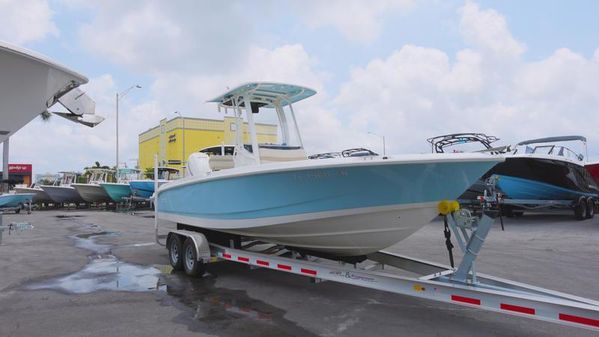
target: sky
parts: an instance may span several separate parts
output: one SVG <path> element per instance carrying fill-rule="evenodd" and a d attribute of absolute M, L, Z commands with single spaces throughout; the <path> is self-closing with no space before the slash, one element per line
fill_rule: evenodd
<path fill-rule="evenodd" d="M 276 81 L 308 86 L 318 91 L 317 95 L 297 104 L 296 115 L 308 153 L 367 147 L 382 153 L 381 136 L 385 136 L 387 154 L 427 153 L 431 150 L 425 138 L 447 133 L 481 132 L 497 136 L 504 145 L 532 138 L 580 133 L 588 138 L 589 158 L 599 160 L 599 89 L 599 2 L 543 0 L 516 1 L 398 0 L 205 1 L 27 0 L 0 0 L 0 39 L 36 51 L 89 77 L 89 83 L 82 88 L 96 101 L 96 113 L 107 119 L 94 129 L 76 125 L 56 116 L 47 121 L 35 119 L 11 138 L 11 163 L 32 163 L 35 173 L 79 170 L 96 162 L 115 165 L 115 94 L 137 84 L 143 88 L 130 91 L 120 102 L 120 160 L 133 167 L 138 156 L 138 134 L 158 124 L 160 119 L 176 117 L 175 110 L 188 117 L 223 118 L 214 105 L 205 102 L 242 83 L 253 81 Z"/>

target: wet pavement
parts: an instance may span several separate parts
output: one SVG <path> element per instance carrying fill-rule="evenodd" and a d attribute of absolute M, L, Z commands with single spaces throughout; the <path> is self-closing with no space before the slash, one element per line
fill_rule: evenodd
<path fill-rule="evenodd" d="M 456 336 L 592 336 L 593 332 L 540 322 L 332 283 L 310 284 L 307 278 L 262 269 L 250 270 L 244 266 L 226 262 L 212 265 L 202 278 L 191 278 L 169 267 L 165 248 L 154 243 L 152 213 L 129 214 L 97 211 L 39 211 L 29 215 L 13 215 L 9 221 L 29 221 L 35 229 L 7 238 L 0 250 L 0 336 L 362 336 L 433 335 Z M 491 233 L 487 249 L 481 256 L 478 268 L 483 272 L 597 299 L 599 288 L 595 281 L 599 276 L 599 219 L 577 222 L 566 216 L 541 216 L 507 220 L 505 232 L 495 231 Z M 396 252 L 444 263 L 447 259 L 440 226 L 434 222 L 401 244 Z"/>

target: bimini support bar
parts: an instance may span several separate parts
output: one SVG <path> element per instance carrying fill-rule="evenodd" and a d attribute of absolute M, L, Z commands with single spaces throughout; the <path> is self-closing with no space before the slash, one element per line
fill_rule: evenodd
<path fill-rule="evenodd" d="M 244 98 L 244 102 L 248 124 L 249 132 L 252 144 L 252 149 L 253 154 L 256 164 L 260 164 L 260 154 L 258 142 L 257 137 L 257 133 L 256 126 L 254 122 L 250 99 L 248 94 Z"/>

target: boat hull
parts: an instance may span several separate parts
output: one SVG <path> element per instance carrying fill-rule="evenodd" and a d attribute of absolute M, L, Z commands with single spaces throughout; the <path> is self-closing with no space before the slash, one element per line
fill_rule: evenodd
<path fill-rule="evenodd" d="M 598 197 L 599 191 L 597 185 L 585 168 L 570 161 L 540 157 L 523 156 L 521 157 L 508 157 L 505 162 L 499 164 L 492 169 L 490 173 L 498 176 L 497 186 L 508 198 L 517 199 L 558 200 L 573 200 L 582 196 Z"/>
<path fill-rule="evenodd" d="M 18 187 L 15 188 L 16 193 L 21 194 L 28 193 L 32 193 L 36 194 L 33 197 L 32 202 L 35 203 L 45 203 L 52 202 L 52 200 L 46 192 L 40 188 Z"/>
<path fill-rule="evenodd" d="M 73 187 L 69 186 L 57 186 L 43 185 L 39 187 L 41 187 L 54 202 L 59 203 L 80 203 L 84 201 L 79 194 Z"/>
<path fill-rule="evenodd" d="M 35 193 L 25 193 L 21 194 L 0 194 L 0 207 L 16 207 L 24 205 L 27 203 L 31 203 Z"/>
<path fill-rule="evenodd" d="M 133 180 L 129 182 L 131 190 L 131 194 L 136 197 L 147 199 L 151 198 L 155 191 L 154 180 Z M 160 179 L 162 180 L 158 180 L 158 186 L 161 186 L 169 180 L 164 180 Z"/>
<path fill-rule="evenodd" d="M 113 202 L 124 202 L 127 198 L 131 196 L 131 189 L 129 184 L 123 183 L 101 183 L 100 185 L 108 195 Z"/>
<path fill-rule="evenodd" d="M 437 214 L 436 206 L 440 200 L 457 198 L 462 192 L 502 158 L 479 156 L 477 161 L 450 160 L 450 156 L 442 155 L 443 160 L 422 161 L 364 160 L 331 160 L 331 166 L 319 163 L 305 167 L 259 171 L 248 174 L 221 174 L 204 179 L 186 179 L 172 183 L 159 189 L 157 200 L 157 213 L 159 218 L 199 227 L 256 238 L 306 250 L 320 251 L 341 256 L 354 256 L 367 254 L 380 250 L 404 239 L 432 220 Z"/>
<path fill-rule="evenodd" d="M 105 202 L 112 201 L 110 197 L 102 187 L 98 184 L 73 184 L 70 186 L 74 187 L 77 192 L 84 201 L 91 203 Z"/>

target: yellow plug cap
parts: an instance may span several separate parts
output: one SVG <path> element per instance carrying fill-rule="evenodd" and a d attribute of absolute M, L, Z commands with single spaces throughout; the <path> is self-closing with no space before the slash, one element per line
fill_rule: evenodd
<path fill-rule="evenodd" d="M 459 203 L 455 200 L 444 200 L 438 203 L 438 212 L 443 215 L 446 215 L 451 213 L 460 209 L 460 207 Z"/>

